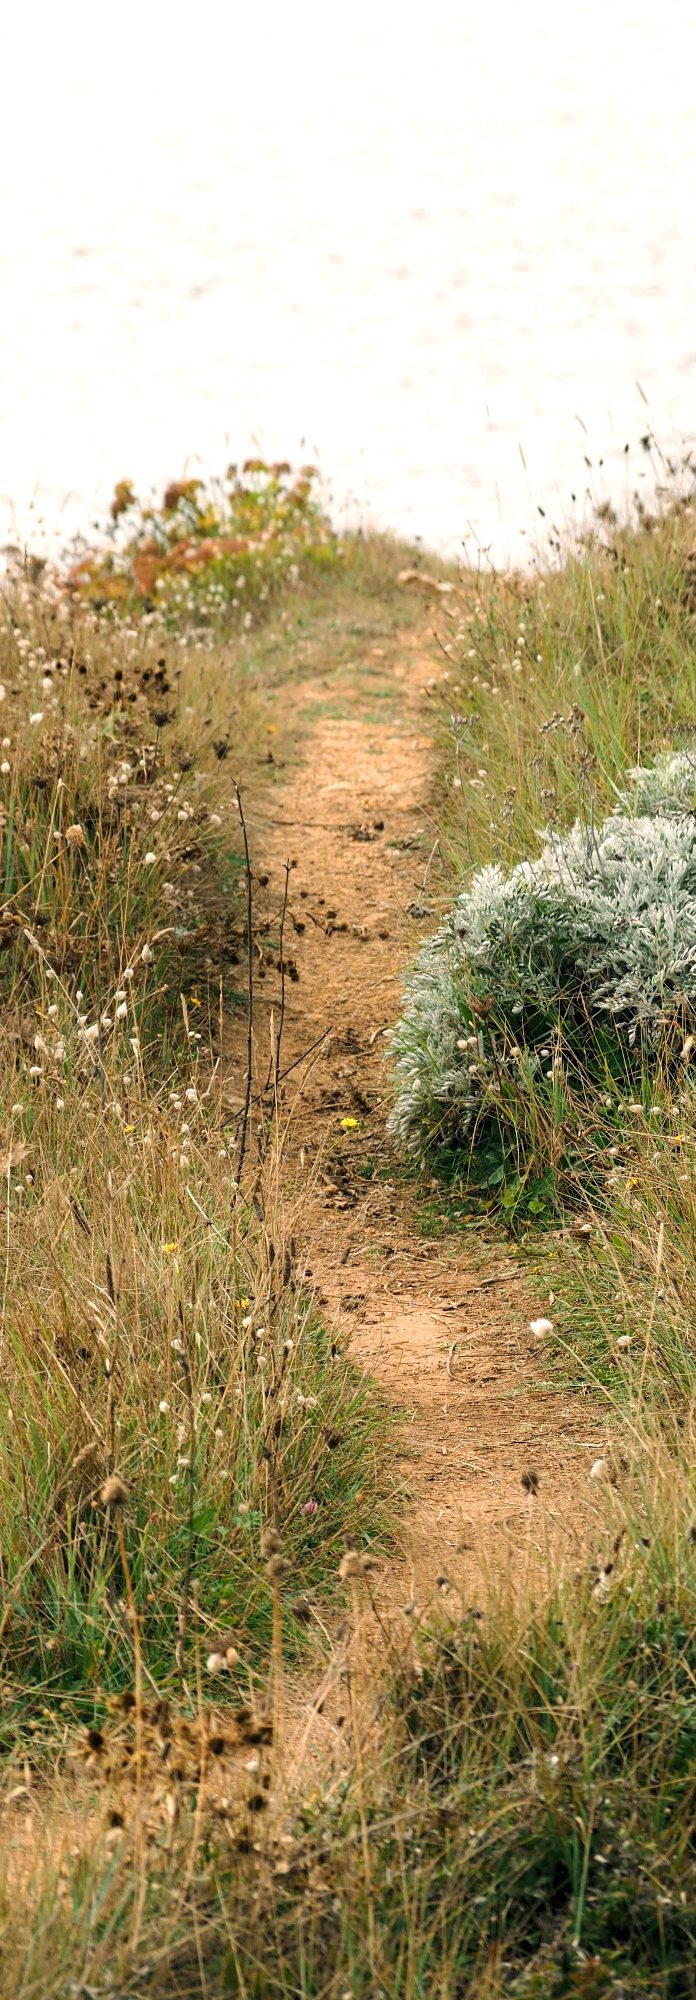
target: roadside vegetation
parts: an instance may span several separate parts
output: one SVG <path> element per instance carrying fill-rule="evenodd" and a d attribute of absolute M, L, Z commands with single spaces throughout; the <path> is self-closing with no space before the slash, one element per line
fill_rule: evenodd
<path fill-rule="evenodd" d="M 541 976 L 528 942 L 511 951 L 488 913 L 491 996 L 473 979 L 471 950 L 447 961 L 461 1023 L 445 1054 L 475 1086 L 473 1115 L 456 1129 L 432 1116 L 414 1165 L 530 1250 L 540 1298 L 531 1336 L 539 1363 L 607 1407 L 611 1443 L 568 1508 L 561 1545 L 545 1510 L 543 1462 L 522 1475 L 528 1526 L 514 1567 L 467 1586 L 443 1572 L 434 1605 L 416 1603 L 392 1566 L 384 1411 L 325 1332 L 280 1188 L 272 1069 L 253 1085 L 264 1158 L 238 1182 L 245 1104 L 227 1102 L 222 1054 L 227 1009 L 244 1004 L 246 855 L 234 784 L 265 740 L 264 688 L 245 681 L 236 649 L 149 610 L 121 614 L 22 578 L 6 600 L 4 989 L 2 1486 L 0 1490 L 6 1870 L 0 1993 L 28 1996 L 301 1996 L 301 2000 L 693 1999 L 696 1992 L 696 1496 L 693 1488 L 696 1152 L 691 986 L 673 977 L 656 1005 L 597 1009 L 576 934 L 558 941 L 559 903 L 544 902 L 543 1020 L 518 981 Z M 691 948 L 691 759 L 696 673 L 694 518 L 688 500 L 629 530 L 608 522 L 560 565 L 522 578 L 469 578 L 439 599 L 435 623 L 448 656 L 438 811 L 441 848 L 463 903 L 477 869 L 498 866 L 503 884 L 548 841 L 557 857 L 576 822 L 591 830 L 595 866 L 603 826 L 652 824 L 619 925 L 627 934 L 664 828 L 682 842 L 652 899 L 671 910 L 672 970 Z M 402 555 L 369 544 L 337 555 L 326 589 L 390 590 Z M 500 1010 L 504 976 L 518 982 L 511 1070 L 470 1077 L 513 1024 Z M 174 719 L 158 724 L 146 672 L 159 661 Z M 235 756 L 217 757 L 219 713 L 235 703 Z M 442 1057 L 437 1020 L 419 1044 L 429 1065 Z"/>

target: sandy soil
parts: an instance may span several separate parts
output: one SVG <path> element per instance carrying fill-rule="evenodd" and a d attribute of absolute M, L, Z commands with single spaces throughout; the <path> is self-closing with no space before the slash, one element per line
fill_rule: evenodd
<path fill-rule="evenodd" d="M 473 1578 L 523 1548 L 538 1555 L 559 1532 L 567 1545 L 571 1493 L 602 1441 L 597 1416 L 580 1399 L 542 1386 L 543 1363 L 528 1331 L 529 1316 L 549 1309 L 504 1245 L 493 1249 L 466 1226 L 429 1241 L 422 1230 L 422 1192 L 404 1182 L 384 1127 L 389 1103 L 388 1030 L 398 1011 L 403 967 L 433 924 L 446 887 L 427 799 L 433 761 L 427 695 L 437 664 L 425 614 L 422 629 L 395 635 L 392 646 L 372 649 L 391 694 L 379 714 L 352 666 L 332 677 L 329 715 L 315 676 L 294 689 L 300 758 L 284 785 L 250 809 L 251 854 L 270 912 L 280 917 L 286 861 L 291 864 L 285 934 L 286 990 L 280 1071 L 289 1071 L 282 1089 L 284 1194 L 298 1204 L 299 1226 L 323 1309 L 400 1415 L 400 1470 L 407 1498 L 403 1554 L 419 1596 L 429 1595 L 438 1573 Z M 259 1075 L 267 1069 L 270 1038 L 280 1019 L 278 972 L 257 988 L 256 1057 Z M 244 1037 L 240 1023 L 226 1052 L 231 1091 L 243 1089 Z M 539 1476 L 539 1500 L 531 1502 L 520 1482 L 530 1468 Z"/>

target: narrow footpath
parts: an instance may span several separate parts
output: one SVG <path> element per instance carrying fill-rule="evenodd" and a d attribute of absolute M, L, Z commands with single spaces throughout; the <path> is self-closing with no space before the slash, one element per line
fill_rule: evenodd
<path fill-rule="evenodd" d="M 598 1447 L 597 1412 L 543 1382 L 543 1357 L 529 1335 L 529 1317 L 550 1309 L 504 1244 L 491 1249 L 474 1230 L 452 1226 L 434 1240 L 423 1232 L 423 1190 L 405 1180 L 384 1127 L 390 1100 L 387 1034 L 399 1010 L 403 968 L 434 924 L 446 890 L 427 796 L 434 759 L 427 691 L 439 671 L 432 616 L 424 604 L 422 621 L 373 648 L 364 639 L 361 661 L 294 685 L 298 754 L 286 782 L 248 807 L 253 864 L 265 909 L 279 924 L 287 861 L 290 865 L 284 953 L 288 970 L 283 1028 L 283 1196 L 297 1213 L 296 1227 L 323 1312 L 399 1415 L 400 1473 L 406 1498 L 404 1558 L 420 1597 L 431 1595 L 438 1574 L 471 1577 L 532 1545 L 542 1554 L 558 1526 L 567 1539 L 570 1490 Z M 268 1067 L 272 1009 L 276 1030 L 279 1017 L 278 972 L 258 986 L 255 1034 L 259 1073 Z M 226 1059 L 230 1091 L 243 1090 L 244 1040 L 241 1022 L 231 1037 Z M 521 1479 L 531 1469 L 539 1479 L 539 1504 L 532 1509 Z"/>

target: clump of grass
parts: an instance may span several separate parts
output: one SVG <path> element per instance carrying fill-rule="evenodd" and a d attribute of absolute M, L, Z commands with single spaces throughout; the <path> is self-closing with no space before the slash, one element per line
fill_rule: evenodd
<path fill-rule="evenodd" d="M 234 783 L 257 760 L 262 734 L 262 704 L 237 665 L 208 642 L 173 640 L 156 621 L 114 627 L 101 615 L 71 608 L 49 584 L 14 575 L 7 587 L 0 612 L 0 725 L 4 731 L 0 761 L 0 997 L 23 1041 L 36 1034 L 35 1004 L 48 967 L 87 1023 L 114 1011 L 115 994 L 130 980 L 138 992 L 140 1031 L 145 1043 L 163 1023 L 180 1043 L 182 991 L 211 1012 L 219 1008 L 220 982 L 230 991 L 230 972 L 242 949 L 237 889 L 243 859 Z M 159 1047 L 165 1070 L 174 1054 L 166 1039 Z M 145 967 L 156 938 L 157 977 Z M 102 1022 L 101 1042 L 107 1043 L 114 1023 Z"/>
<path fill-rule="evenodd" d="M 660 1074 L 641 1095 L 609 1098 L 602 1108 L 573 1191 L 590 1219 L 591 1255 L 582 1254 L 571 1233 L 563 1241 L 563 1254 L 556 1259 L 558 1367 L 576 1383 L 602 1383 L 614 1392 L 619 1381 L 627 1397 L 640 1382 L 650 1403 L 668 1413 L 675 1398 L 678 1406 L 693 1393 L 695 1361 L 693 1331 L 696 1312 L 693 1247 L 696 1230 L 696 1100 L 691 1069 L 691 1037 L 686 1037 L 681 1061 Z"/>
<path fill-rule="evenodd" d="M 472 1603 L 464 1583 L 432 1614 L 382 1612 L 378 1582 L 363 1603 L 364 1565 L 354 1551 L 341 1564 L 352 1602 L 342 1662 L 350 1697 L 350 1740 L 317 1786 L 289 1795 L 281 1776 L 260 1789 L 258 1754 L 242 1787 L 202 1788 L 195 1756 L 177 1781 L 177 1814 L 165 1843 L 155 1802 L 149 1803 L 142 1882 L 133 1864 L 133 1808 L 117 1836 L 104 1833 L 104 1809 L 95 1804 L 91 1850 L 62 1871 L 68 1895 L 52 1899 L 36 1870 L 32 1924 L 8 1941 L 6 1963 L 43 1993 L 49 1967 L 78 1950 L 86 1979 L 99 1982 L 108 1957 L 123 1993 L 136 1993 L 146 1964 L 150 1992 L 288 1993 L 310 2000 L 329 1992 L 419 1994 L 558 1995 L 584 1990 L 602 2000 L 621 1993 L 690 2000 L 696 1939 L 696 1859 L 693 1840 L 693 1770 L 696 1751 L 695 1645 L 696 1563 L 690 1471 L 691 1429 L 677 1455 L 645 1424 L 611 1483 L 594 1484 L 602 1498 L 592 1531 L 577 1522 L 575 1564 L 513 1591 L 500 1579 Z M 374 1683 L 375 1628 L 387 1680 Z M 543 1469 L 527 1505 L 543 1510 Z M 225 1759 L 233 1750 L 234 1729 L 217 1747 Z M 195 1857 L 182 1898 L 182 1870 Z"/>
<path fill-rule="evenodd" d="M 443 773 L 440 803 L 454 869 L 497 862 L 508 868 L 534 850 L 540 826 L 565 827 L 578 816 L 601 819 L 612 806 L 627 769 L 691 739 L 696 689 L 696 602 L 690 565 L 696 531 L 694 498 L 688 498 L 635 528 L 595 534 L 580 551 L 566 553 L 556 569 L 544 568 L 525 576 L 479 576 L 477 590 L 441 613 L 440 626 L 449 661 L 442 718 Z"/>
<path fill-rule="evenodd" d="M 291 1228 L 277 1210 L 271 1153 L 253 1205 L 240 1193 L 241 1133 L 221 1063 L 227 1015 L 245 978 L 247 864 L 236 785 L 257 755 L 263 710 L 236 661 L 211 642 L 167 636 L 160 617 L 116 624 L 25 572 L 9 580 L 0 622 L 3 743 L 0 776 L 0 1016 L 1 1382 L 2 1655 L 9 1701 L 20 1727 L 27 1686 L 49 1706 L 66 1697 L 94 1711 L 104 1690 L 132 1676 L 131 1591 L 145 1667 L 159 1687 L 190 1673 L 224 1627 L 236 1631 L 242 1676 L 263 1656 L 273 1620 L 273 1595 L 260 1545 L 269 1523 L 281 1534 L 297 1600 L 320 1593 L 346 1534 L 379 1535 L 381 1515 L 372 1452 L 379 1413 L 318 1319 Z M 118 1535 L 99 1502 L 104 1481 L 119 1475 L 130 1494 Z M 311 1605 L 307 1619 L 288 1617 L 290 1651 L 318 1627 Z"/>
<path fill-rule="evenodd" d="M 123 617 L 157 610 L 170 625 L 190 621 L 213 625 L 238 618 L 247 623 L 282 591 L 297 584 L 307 572 L 336 562 L 341 548 L 317 497 L 318 471 L 309 465 L 294 473 L 288 463 L 269 464 L 255 457 L 240 467 L 232 464 L 221 479 L 210 483 L 194 477 L 169 483 L 160 504 L 141 502 L 129 481 L 121 480 L 114 491 L 109 532 L 100 546 L 84 548 L 67 573 L 67 589 L 79 601 Z"/>
<path fill-rule="evenodd" d="M 117 1544 L 106 1532 L 99 1497 L 104 1479 L 116 1471 L 129 1487 L 126 1531 L 144 1655 L 159 1686 L 174 1673 L 181 1602 L 196 1588 L 195 1632 L 204 1646 L 222 1625 L 235 1629 L 242 1658 L 253 1663 L 268 1641 L 272 1603 L 259 1549 L 267 1524 L 281 1532 L 297 1598 L 321 1591 L 345 1534 L 380 1535 L 379 1482 L 371 1460 L 377 1415 L 367 1392 L 318 1321 L 294 1246 L 258 1188 L 255 1210 L 239 1204 L 235 1144 L 205 1051 L 192 1054 L 188 1075 L 148 1088 L 133 990 L 128 988 L 128 1019 L 116 1023 L 103 1050 L 62 1006 L 41 1051 L 31 1050 L 10 1071 L 0 1110 L 4 1258 L 0 1521 L 6 1613 L 2 1641 L 5 1671 L 12 1683 L 94 1700 L 99 1687 L 122 1683 L 129 1670 L 128 1633 L 123 1621 L 123 1567 Z M 53 1008 L 58 984 L 48 982 L 45 1001 Z"/>

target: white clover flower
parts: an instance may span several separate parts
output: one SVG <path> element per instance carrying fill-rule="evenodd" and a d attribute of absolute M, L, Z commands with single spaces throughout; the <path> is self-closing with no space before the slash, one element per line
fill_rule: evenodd
<path fill-rule="evenodd" d="M 44 711 L 34 711 L 29 716 L 29 725 L 38 725 L 42 723 L 44 718 Z"/>

